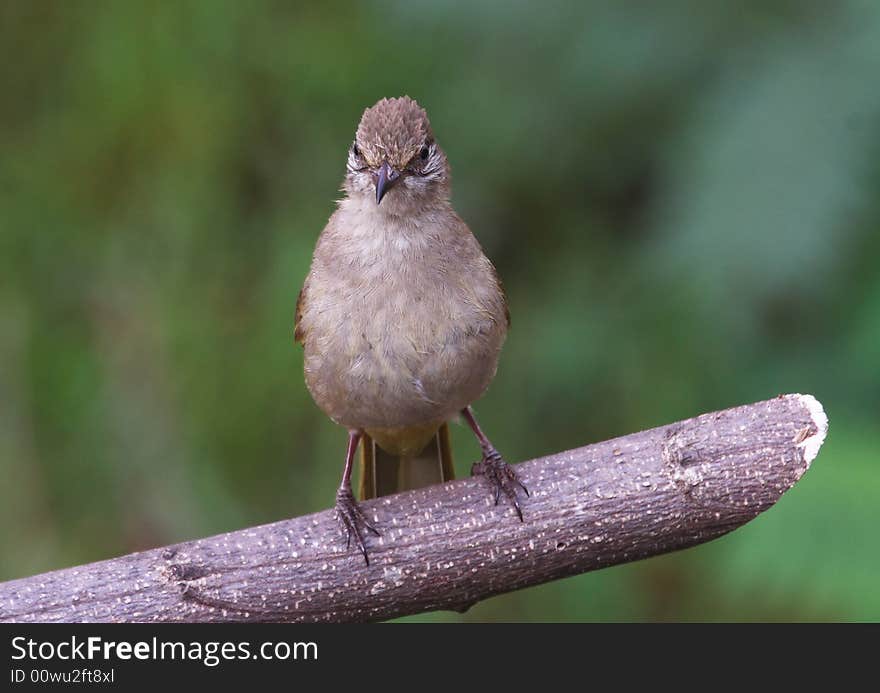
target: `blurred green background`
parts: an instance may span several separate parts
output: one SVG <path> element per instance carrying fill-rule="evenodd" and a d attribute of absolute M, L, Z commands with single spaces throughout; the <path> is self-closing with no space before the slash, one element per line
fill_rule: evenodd
<path fill-rule="evenodd" d="M 469 613 L 421 615 L 422 620 L 880 619 L 880 420 L 880 4 L 871 1 L 633 2 L 522 3 L 420 2 L 312 3 L 207 1 L 199 3 L 21 2 L 0 5 L 0 581 L 328 508 L 339 480 L 345 437 L 313 404 L 303 382 L 301 349 L 291 340 L 294 305 L 317 237 L 333 207 L 360 112 L 383 96 L 411 94 L 425 106 L 454 169 L 454 203 L 501 271 L 514 322 L 494 385 L 476 408 L 485 428 L 510 460 L 520 460 L 786 392 L 810 392 L 823 401 L 832 426 L 815 467 L 771 511 L 732 535 L 696 549 L 533 588 L 478 604 Z M 479 453 L 465 428 L 452 429 L 460 474 Z"/>

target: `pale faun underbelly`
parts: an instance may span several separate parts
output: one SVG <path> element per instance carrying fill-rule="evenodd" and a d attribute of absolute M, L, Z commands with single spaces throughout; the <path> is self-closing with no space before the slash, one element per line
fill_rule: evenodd
<path fill-rule="evenodd" d="M 337 329 L 326 332 L 305 344 L 305 379 L 311 393 L 319 407 L 336 422 L 347 427 L 393 429 L 443 422 L 477 399 L 484 393 L 495 373 L 499 352 L 505 336 L 506 328 L 487 316 L 474 316 L 472 320 L 442 321 L 444 328 L 422 314 L 422 319 L 401 318 L 399 312 L 397 319 L 389 320 L 375 314 L 371 320 L 352 315 L 340 321 Z"/>

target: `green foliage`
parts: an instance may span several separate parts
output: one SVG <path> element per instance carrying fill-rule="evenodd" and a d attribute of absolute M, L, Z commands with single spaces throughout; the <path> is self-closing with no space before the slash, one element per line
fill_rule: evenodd
<path fill-rule="evenodd" d="M 389 2 L 303 5 L 299 3 L 3 3 L 0 16 L 0 580 L 329 507 L 340 471 L 345 436 L 314 407 L 302 381 L 302 355 L 291 339 L 294 304 L 317 235 L 333 208 L 348 146 L 361 111 L 382 96 L 408 93 L 424 103 L 455 170 L 455 204 L 495 261 L 509 293 L 513 325 L 496 381 L 478 409 L 483 425 L 510 460 L 519 460 L 785 392 L 812 392 L 826 405 L 832 432 L 812 471 L 774 509 L 740 531 L 704 547 L 500 597 L 467 613 L 421 616 L 429 620 L 880 619 L 878 420 L 880 401 L 880 165 L 880 5 L 861 1 L 709 3 L 683 0 L 667 4 Z M 461 474 L 478 452 L 466 431 L 452 431 Z"/>

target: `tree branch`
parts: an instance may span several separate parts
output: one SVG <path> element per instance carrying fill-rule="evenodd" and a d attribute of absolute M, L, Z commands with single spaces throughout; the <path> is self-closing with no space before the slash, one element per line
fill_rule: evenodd
<path fill-rule="evenodd" d="M 820 403 L 809 395 L 786 395 L 767 401 L 708 414 L 681 422 L 523 463 L 516 468 L 533 495 L 523 503 L 525 522 L 520 524 L 508 504 L 494 505 L 483 479 L 466 479 L 366 502 L 362 506 L 383 536 L 369 539 L 371 562 L 368 568 L 357 550 L 347 550 L 332 510 L 271 524 L 0 584 L 0 620 L 16 622 L 195 621 L 372 621 L 439 609 L 464 609 L 487 597 L 583 572 L 688 547 L 724 535 L 773 505 L 806 471 L 824 440 L 828 423 Z"/>

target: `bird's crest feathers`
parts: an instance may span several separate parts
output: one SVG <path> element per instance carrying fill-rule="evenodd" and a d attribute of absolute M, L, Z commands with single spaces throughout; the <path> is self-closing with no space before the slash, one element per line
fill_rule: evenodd
<path fill-rule="evenodd" d="M 427 113 L 415 100 L 407 96 L 396 98 L 384 98 L 364 111 L 357 130 L 355 142 L 367 163 L 377 168 L 384 161 L 399 170 L 403 170 L 426 143 L 434 140 Z"/>

